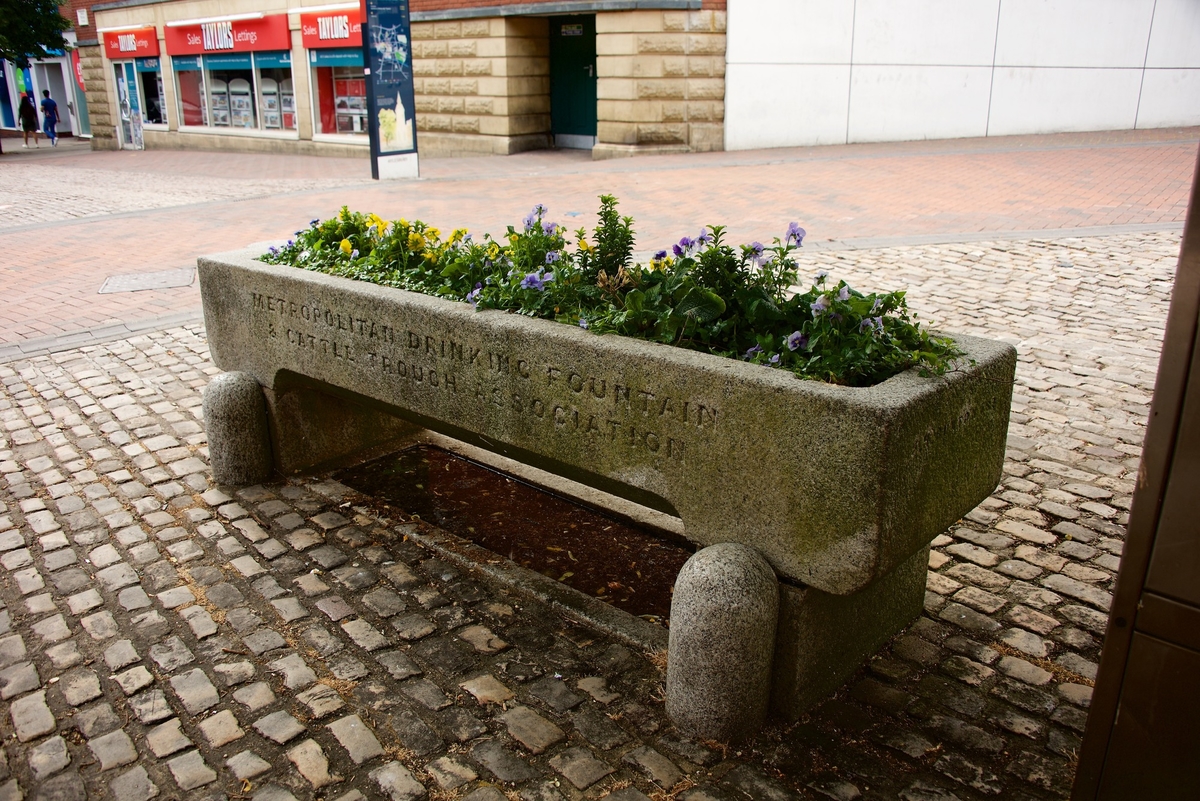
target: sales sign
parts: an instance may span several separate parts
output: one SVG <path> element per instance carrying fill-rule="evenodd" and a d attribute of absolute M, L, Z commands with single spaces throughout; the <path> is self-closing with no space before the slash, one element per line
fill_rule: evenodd
<path fill-rule="evenodd" d="M 305 48 L 310 50 L 325 48 L 362 47 L 362 28 L 360 11 L 355 10 L 318 14 L 302 14 L 300 18 L 302 39 Z"/>
<path fill-rule="evenodd" d="M 159 55 L 159 44 L 155 27 L 148 27 L 143 29 L 105 32 L 103 36 L 106 56 L 111 60 L 126 59 Z"/>
<path fill-rule="evenodd" d="M 291 45 L 286 13 L 254 19 L 240 20 L 220 20 L 183 26 L 165 27 L 166 49 L 170 55 L 184 55 L 229 52 L 245 52 L 265 50 L 289 50 Z"/>

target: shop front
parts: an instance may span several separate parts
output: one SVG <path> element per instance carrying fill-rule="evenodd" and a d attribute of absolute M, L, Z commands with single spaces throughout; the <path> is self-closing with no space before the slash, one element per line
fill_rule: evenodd
<path fill-rule="evenodd" d="M 249 14 L 232 17 L 166 22 L 164 36 L 174 78 L 177 99 L 178 129 L 181 133 L 260 134 L 297 138 L 297 121 L 289 28 L 286 14 L 269 15 Z"/>
<path fill-rule="evenodd" d="M 322 13 L 306 13 L 300 15 L 302 42 L 308 57 L 312 98 L 314 140 L 367 143 L 366 79 L 363 60 L 361 19 L 358 3 L 351 3 L 340 7 L 329 7 Z"/>
<path fill-rule="evenodd" d="M 115 120 L 118 146 L 123 149 L 142 149 L 144 145 L 144 133 L 146 129 L 167 130 L 167 116 L 158 37 L 154 26 L 125 29 L 109 30 L 102 33 L 105 54 L 110 61 L 116 92 Z"/>
<path fill-rule="evenodd" d="M 0 59 L 0 129 L 20 130 L 19 103 L 22 95 L 29 94 L 39 109 L 38 118 L 41 123 L 40 103 L 46 90 L 58 105 L 60 119 L 57 131 L 60 136 L 90 136 L 89 120 L 77 50 L 66 51 L 51 51 L 44 59 L 32 59 L 26 68 L 20 68 L 13 62 Z M 66 37 L 72 43 L 75 34 L 68 32 Z"/>

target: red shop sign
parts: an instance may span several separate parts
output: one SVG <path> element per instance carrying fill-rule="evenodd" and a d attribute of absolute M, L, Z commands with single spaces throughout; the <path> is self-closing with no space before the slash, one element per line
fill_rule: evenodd
<path fill-rule="evenodd" d="M 357 47 L 362 47 L 362 33 L 361 16 L 358 10 L 350 9 L 345 11 L 308 14 L 301 14 L 301 28 L 303 44 L 306 49 Z"/>
<path fill-rule="evenodd" d="M 254 19 L 215 21 L 185 26 L 165 27 L 166 51 L 172 55 L 188 55 L 212 53 L 278 50 L 290 50 L 291 45 L 286 13 Z"/>
<path fill-rule="evenodd" d="M 143 29 L 106 32 L 103 35 L 106 56 L 110 59 L 127 59 L 137 57 L 151 57 L 159 55 L 159 44 L 155 27 L 148 27 Z"/>

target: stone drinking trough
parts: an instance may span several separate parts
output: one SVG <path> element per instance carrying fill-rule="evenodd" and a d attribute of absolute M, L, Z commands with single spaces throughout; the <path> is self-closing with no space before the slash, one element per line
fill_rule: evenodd
<path fill-rule="evenodd" d="M 752 547 L 765 558 L 780 580 L 770 704 L 774 715 L 789 720 L 839 686 L 874 651 L 921 612 L 930 541 L 991 493 L 1001 474 L 1016 357 L 1009 345 L 967 336 L 956 340 L 976 364 L 938 379 L 907 372 L 870 388 L 851 388 L 806 381 L 780 370 L 496 311 L 475 312 L 469 305 L 253 260 L 257 252 L 243 251 L 199 259 L 199 274 L 210 350 L 219 368 L 250 375 L 261 386 L 266 415 L 206 395 L 211 455 L 218 480 L 258 481 L 266 475 L 238 474 L 236 470 L 294 472 L 335 464 L 428 429 L 680 518 L 685 538 L 699 546 L 733 542 Z M 259 439 L 237 434 L 267 425 Z"/>

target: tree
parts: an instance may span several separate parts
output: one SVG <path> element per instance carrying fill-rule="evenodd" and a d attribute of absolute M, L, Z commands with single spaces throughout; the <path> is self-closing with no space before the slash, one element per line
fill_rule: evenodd
<path fill-rule="evenodd" d="M 30 58 L 46 58 L 52 50 L 65 50 L 68 45 L 62 34 L 71 27 L 70 21 L 59 13 L 58 4 L 55 0 L 0 0 L 0 58 L 14 62 L 18 68 L 28 68 Z"/>

